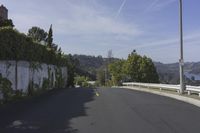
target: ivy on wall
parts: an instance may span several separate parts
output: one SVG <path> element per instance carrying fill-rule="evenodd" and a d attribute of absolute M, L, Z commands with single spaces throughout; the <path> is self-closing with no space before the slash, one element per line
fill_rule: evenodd
<path fill-rule="evenodd" d="M 8 101 L 10 100 L 12 96 L 13 90 L 11 86 L 12 86 L 12 84 L 7 78 L 3 78 L 1 74 L 0 75 L 0 91 L 3 95 L 3 100 L 7 102 Z"/>
<path fill-rule="evenodd" d="M 67 60 L 66 58 L 55 51 L 51 50 L 45 45 L 35 42 L 29 37 L 24 34 L 17 31 L 17 30 L 10 27 L 3 27 L 1 28 L 0 29 L 0 60 L 20 60 L 44 63 L 48 64 L 52 64 L 60 66 L 66 66 L 67 64 Z"/>

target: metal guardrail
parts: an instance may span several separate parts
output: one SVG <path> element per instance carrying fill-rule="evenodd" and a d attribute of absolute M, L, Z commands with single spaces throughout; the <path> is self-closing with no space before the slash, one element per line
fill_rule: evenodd
<path fill-rule="evenodd" d="M 162 89 L 169 90 L 177 91 L 179 94 L 180 90 L 180 85 L 163 84 L 145 83 L 141 83 L 131 82 L 126 82 L 122 84 L 124 85 L 122 86 L 138 86 L 140 89 L 140 87 L 151 88 L 156 88 L 162 90 Z M 200 97 L 200 86 L 191 86 L 187 85 L 186 88 L 187 93 L 188 91 L 188 95 L 191 95 L 193 93 L 197 93 Z"/>

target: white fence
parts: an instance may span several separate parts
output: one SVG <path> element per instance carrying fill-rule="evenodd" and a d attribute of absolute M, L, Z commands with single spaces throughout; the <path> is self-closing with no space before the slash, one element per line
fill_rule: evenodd
<path fill-rule="evenodd" d="M 141 87 L 145 87 L 150 89 L 151 88 L 156 88 L 161 90 L 163 89 L 177 91 L 179 94 L 180 90 L 180 85 L 163 84 L 145 83 L 142 83 L 130 82 L 127 82 L 123 83 L 123 86 L 136 86 L 140 88 Z M 187 85 L 186 88 L 187 93 L 188 91 L 188 95 L 191 95 L 193 93 L 197 93 L 200 97 L 200 86 L 191 86 Z"/>
<path fill-rule="evenodd" d="M 2 76 L 3 77 L 8 79 L 12 84 L 12 89 L 15 90 L 22 90 L 25 94 L 27 91 L 28 87 L 31 81 L 32 82 L 37 85 L 41 88 L 44 81 L 44 79 L 46 79 L 51 78 L 52 84 L 53 82 L 52 87 L 56 86 L 55 85 L 56 79 L 56 71 L 60 70 L 61 72 L 62 77 L 64 80 L 64 86 L 66 86 L 68 76 L 67 72 L 68 73 L 67 67 L 58 67 L 54 65 L 50 65 L 42 63 L 34 63 L 38 65 L 33 68 L 33 63 L 32 63 L 25 61 L 17 61 L 19 62 L 13 61 L 0 61 L 0 73 Z M 2 99 L 2 95 L 0 91 L 0 99 Z"/>

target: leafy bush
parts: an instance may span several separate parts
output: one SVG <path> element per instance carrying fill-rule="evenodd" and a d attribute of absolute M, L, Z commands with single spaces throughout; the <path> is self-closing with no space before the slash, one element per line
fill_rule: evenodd
<path fill-rule="evenodd" d="M 55 79 L 56 83 L 55 81 L 55 87 L 58 88 L 63 88 L 64 86 L 64 80 L 62 76 L 62 72 L 61 68 L 57 68 L 59 69 L 55 69 L 55 75 L 56 81 Z"/>
<path fill-rule="evenodd" d="M 0 20 L 0 27 L 12 27 L 13 29 L 14 25 L 11 19 L 7 19 L 5 20 Z"/>
<path fill-rule="evenodd" d="M 16 90 L 14 95 L 13 98 L 14 99 L 21 99 L 23 96 L 23 90 Z"/>
<path fill-rule="evenodd" d="M 90 87 L 89 83 L 88 82 L 88 78 L 83 76 L 76 76 L 75 79 L 74 83 L 75 82 L 74 84 L 78 85 L 82 87 Z"/>
<path fill-rule="evenodd" d="M 3 97 L 5 101 L 9 101 L 11 98 L 13 93 L 12 84 L 7 78 L 3 78 L 1 74 L 0 75 L 0 91 L 3 93 Z"/>
<path fill-rule="evenodd" d="M 136 51 L 133 51 L 132 53 L 128 55 L 128 59 L 126 60 L 121 60 L 113 62 L 114 63 L 109 64 L 109 71 L 112 76 L 111 78 L 112 80 L 112 84 L 115 85 L 121 85 L 122 82 L 125 81 L 143 82 L 150 83 L 159 83 L 159 79 L 158 74 L 152 60 L 149 58 L 145 56 L 142 56 L 136 53 Z"/>
<path fill-rule="evenodd" d="M 3 27 L 1 28 L 0 29 L 0 60 L 23 60 L 27 61 L 40 62 L 44 63 L 57 65 L 62 66 L 66 66 L 68 60 L 64 57 L 66 56 L 61 56 L 59 52 L 58 54 L 56 51 L 46 48 L 48 47 L 44 45 L 42 45 L 39 43 L 33 42 L 32 38 L 28 37 L 24 34 L 18 32 L 17 30 L 10 27 Z"/>
<path fill-rule="evenodd" d="M 48 90 L 50 85 L 50 83 L 49 79 L 45 78 L 43 79 L 42 88 L 44 90 Z"/>

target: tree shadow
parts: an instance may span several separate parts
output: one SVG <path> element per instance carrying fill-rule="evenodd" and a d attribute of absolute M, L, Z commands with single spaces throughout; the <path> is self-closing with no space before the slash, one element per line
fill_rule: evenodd
<path fill-rule="evenodd" d="M 86 112 L 87 108 L 86 109 L 85 104 L 94 100 L 94 96 L 95 94 L 94 89 L 78 88 L 72 89 L 60 90 L 52 91 L 46 94 L 23 101 L 0 107 L 0 132 L 3 133 L 60 133 L 79 133 L 78 129 L 72 129 L 70 121 L 71 119 L 83 116 L 87 116 Z"/>

